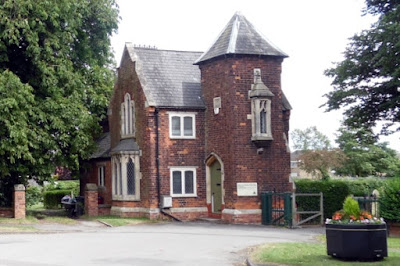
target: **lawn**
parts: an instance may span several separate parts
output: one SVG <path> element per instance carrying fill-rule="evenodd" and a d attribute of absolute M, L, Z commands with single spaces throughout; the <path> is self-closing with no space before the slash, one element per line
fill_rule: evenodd
<path fill-rule="evenodd" d="M 325 237 L 317 237 L 317 243 L 272 243 L 257 247 L 253 252 L 251 256 L 253 262 L 262 264 L 263 263 L 274 263 L 288 265 L 345 265 L 391 265 L 395 266 L 400 265 L 400 238 L 388 238 L 388 250 L 389 256 L 382 261 L 374 262 L 365 262 L 343 261 L 333 258 L 327 255 Z"/>

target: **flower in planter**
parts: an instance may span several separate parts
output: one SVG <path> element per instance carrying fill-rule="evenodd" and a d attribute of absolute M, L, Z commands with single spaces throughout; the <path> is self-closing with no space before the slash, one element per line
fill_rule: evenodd
<path fill-rule="evenodd" d="M 378 224 L 385 223 L 383 219 L 378 219 L 377 217 L 373 217 L 369 212 L 364 210 L 362 211 L 360 210 L 358 202 L 349 195 L 345 200 L 343 204 L 343 209 L 334 213 L 331 219 L 326 219 L 326 224 Z"/>

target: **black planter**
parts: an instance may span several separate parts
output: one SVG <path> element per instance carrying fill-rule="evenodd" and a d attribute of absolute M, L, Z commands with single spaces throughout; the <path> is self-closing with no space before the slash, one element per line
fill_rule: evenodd
<path fill-rule="evenodd" d="M 327 254 L 338 258 L 360 260 L 378 260 L 388 256 L 387 253 L 387 235 L 386 224 L 351 224 L 353 225 L 345 224 L 326 224 Z"/>

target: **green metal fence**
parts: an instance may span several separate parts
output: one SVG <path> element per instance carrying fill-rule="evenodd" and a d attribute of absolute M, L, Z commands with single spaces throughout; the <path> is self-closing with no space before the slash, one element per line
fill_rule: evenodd
<path fill-rule="evenodd" d="M 291 198 L 292 194 L 290 193 L 261 192 L 262 212 L 262 225 L 279 225 L 292 226 L 292 202 Z"/>
<path fill-rule="evenodd" d="M 379 217 L 380 217 L 379 210 L 379 202 L 378 198 L 374 195 L 370 196 L 358 197 L 354 197 L 358 202 L 361 209 L 364 210 L 368 211 L 374 215 L 372 216 Z"/>

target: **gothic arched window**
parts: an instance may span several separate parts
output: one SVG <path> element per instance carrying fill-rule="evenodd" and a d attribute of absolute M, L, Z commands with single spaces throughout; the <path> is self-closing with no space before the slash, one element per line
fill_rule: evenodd
<path fill-rule="evenodd" d="M 135 135 L 135 117 L 134 102 L 131 98 L 130 94 L 126 93 L 124 97 L 124 101 L 121 105 L 121 136 L 122 138 L 127 137 L 131 137 Z"/>

